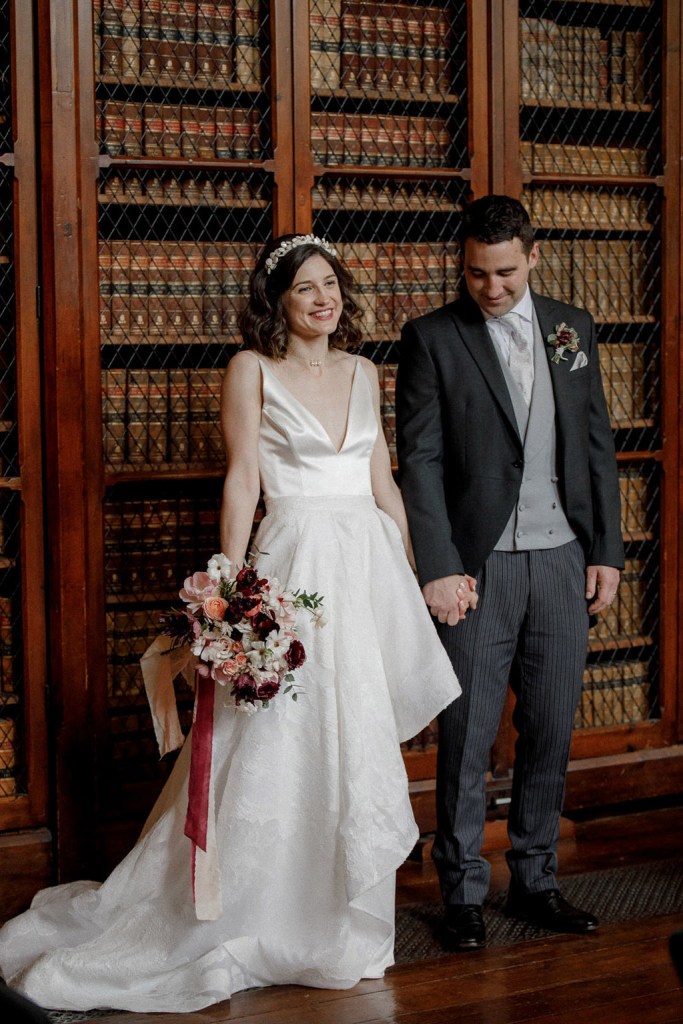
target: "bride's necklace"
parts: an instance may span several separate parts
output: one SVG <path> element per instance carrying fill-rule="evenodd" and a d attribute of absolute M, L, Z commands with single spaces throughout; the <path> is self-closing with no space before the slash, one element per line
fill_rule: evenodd
<path fill-rule="evenodd" d="M 316 359 L 306 359 L 305 356 L 295 355 L 293 357 L 294 361 L 306 367 L 313 369 L 318 369 L 322 370 L 326 365 L 327 359 L 327 354 L 325 357 Z"/>

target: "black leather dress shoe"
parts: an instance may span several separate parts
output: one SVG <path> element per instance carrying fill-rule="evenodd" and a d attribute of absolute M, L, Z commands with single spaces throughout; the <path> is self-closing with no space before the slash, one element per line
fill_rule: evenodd
<path fill-rule="evenodd" d="M 574 907 L 561 895 L 558 889 L 534 893 L 522 893 L 510 890 L 505 908 L 506 915 L 530 922 L 540 927 L 558 932 L 564 932 L 581 934 L 591 932 L 598 928 L 599 922 L 595 916 Z"/>
<path fill-rule="evenodd" d="M 443 941 L 448 948 L 461 951 L 469 951 L 484 948 L 486 941 L 486 931 L 480 905 L 464 904 L 446 905 L 443 933 Z"/>

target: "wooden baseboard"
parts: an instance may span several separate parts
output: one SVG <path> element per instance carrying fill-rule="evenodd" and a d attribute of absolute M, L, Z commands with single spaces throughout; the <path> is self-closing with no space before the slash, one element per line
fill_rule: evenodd
<path fill-rule="evenodd" d="M 639 750 L 621 754 L 570 761 L 566 788 L 565 811 L 573 811 L 602 808 L 679 794 L 683 791 L 683 743 L 668 747 Z"/>
<path fill-rule="evenodd" d="M 37 891 L 52 883 L 52 836 L 46 828 L 30 831 L 0 834 L 0 920 L 4 921 L 26 909 Z"/>

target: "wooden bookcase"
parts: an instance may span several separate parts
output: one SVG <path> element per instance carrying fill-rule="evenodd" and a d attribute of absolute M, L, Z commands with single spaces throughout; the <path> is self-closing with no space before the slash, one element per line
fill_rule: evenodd
<path fill-rule="evenodd" d="M 39 341 L 38 240 L 35 132 L 35 99 L 32 14 L 30 6 L 5 0 L 0 5 L 0 63 L 3 85 L 0 101 L 0 386 L 0 824 L 0 859 L 2 875 L 9 883 L 3 898 L 7 914 L 21 907 L 40 883 L 50 880 L 51 860 L 48 809 L 48 762 L 47 758 L 45 585 L 43 531 L 43 446 Z"/>
<path fill-rule="evenodd" d="M 626 565 L 617 602 L 591 632 L 583 696 L 577 715 L 567 795 L 569 808 L 676 790 L 680 782 L 680 708 L 676 619 L 678 564 L 677 542 L 679 418 L 678 414 L 680 283 L 680 170 L 680 67 L 669 59 L 672 40 L 681 37 L 681 5 L 647 0 L 606 3 L 522 1 L 518 4 L 499 4 L 500 82 L 492 103 L 493 120 L 502 127 L 492 137 L 492 189 L 522 196 L 538 229 L 542 258 L 535 278 L 538 289 L 575 301 L 595 314 L 606 390 L 615 436 L 622 494 L 622 523 L 626 546 Z M 506 736 L 498 747 L 501 776 L 512 762 L 512 737 Z"/>
<path fill-rule="evenodd" d="M 29 39 L 38 40 L 38 121 L 39 158 L 27 147 L 12 198 L 15 222 L 24 199 L 41 222 L 42 348 L 40 367 L 24 301 L 16 304 L 17 343 L 43 381 L 45 441 L 22 449 L 38 468 L 21 486 L 24 514 L 41 515 L 40 466 L 44 466 L 48 515 L 45 520 L 52 768 L 57 871 L 64 878 L 105 869 L 127 848 L 169 768 L 158 761 L 137 662 L 186 574 L 217 549 L 222 460 L 215 405 L 222 370 L 236 344 L 235 316 L 255 254 L 271 233 L 316 231 L 335 240 L 357 279 L 366 327 L 363 351 L 380 367 L 386 435 L 393 444 L 393 388 L 400 324 L 458 293 L 458 253 L 454 242 L 461 205 L 469 196 L 502 191 L 524 198 L 539 229 L 543 261 L 536 286 L 593 308 L 599 325 L 625 501 L 628 567 L 619 607 L 593 633 L 568 785 L 568 806 L 576 808 L 675 792 L 683 780 L 678 666 L 678 419 L 681 216 L 679 192 L 681 2 L 418 0 L 393 4 L 331 0 L 36 0 L 36 25 L 24 25 L 26 95 L 33 99 Z M 436 734 L 432 728 L 406 746 L 405 757 L 422 830 L 432 828 Z M 492 754 L 491 813 L 500 813 L 509 792 L 513 737 L 505 724 Z M 39 659 L 45 628 L 24 609 L 37 692 L 47 677 Z M 37 275 L 37 247 L 24 230 L 12 272 Z M 43 536 L 25 526 L 23 572 Z M 25 703 L 32 735 L 41 737 L 42 706 Z M 0 830 L 20 827 L 11 816 L 0 802 Z M 41 431 L 30 402 L 22 429 Z M 20 379 L 20 402 L 40 388 Z M 187 719 L 192 694 L 179 693 Z M 44 809 L 24 824 L 45 823 Z"/>

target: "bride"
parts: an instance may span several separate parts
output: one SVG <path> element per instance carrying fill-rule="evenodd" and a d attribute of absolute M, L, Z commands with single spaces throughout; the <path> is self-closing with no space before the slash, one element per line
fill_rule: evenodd
<path fill-rule="evenodd" d="M 27 911 L 0 929 L 0 970 L 7 983 L 46 1007 L 82 1010 L 100 1006 L 143 1012 L 196 1010 L 250 987 L 290 983 L 327 988 L 348 988 L 364 977 L 380 977 L 393 962 L 395 872 L 418 838 L 399 743 L 417 733 L 460 693 L 412 572 L 406 519 L 380 423 L 377 371 L 370 362 L 345 350 L 360 339 L 351 278 L 329 242 L 314 236 L 283 236 L 266 247 L 251 278 L 249 302 L 241 323 L 246 348 L 231 359 L 225 377 L 220 410 L 228 462 L 221 518 L 221 548 L 236 567 L 247 557 L 254 510 L 262 489 L 267 509 L 254 543 L 259 572 L 323 597 L 327 625 L 319 630 L 303 619 L 298 629 L 308 658 L 297 674 L 298 702 L 279 697 L 267 711 L 248 716 L 224 705 L 220 686 L 215 695 L 212 777 L 220 903 L 215 914 L 200 918 L 192 897 L 191 842 L 183 833 L 188 794 L 189 739 L 134 848 L 103 884 L 79 881 L 42 891 Z"/>

